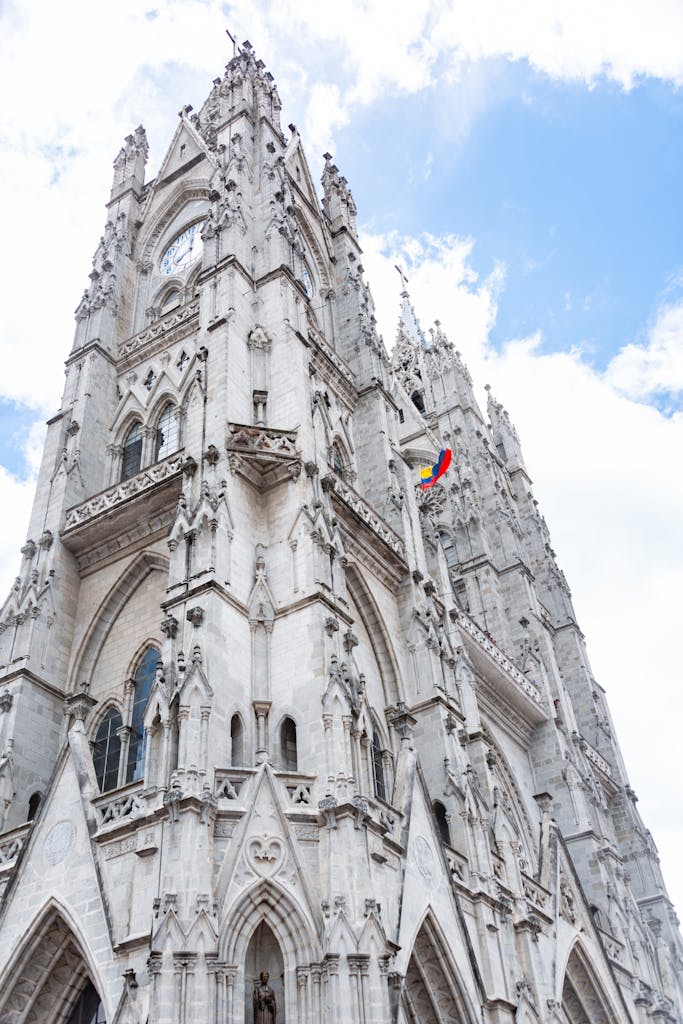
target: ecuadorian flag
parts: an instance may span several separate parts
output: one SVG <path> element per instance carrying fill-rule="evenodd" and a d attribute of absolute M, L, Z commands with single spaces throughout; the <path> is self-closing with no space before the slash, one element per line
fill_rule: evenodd
<path fill-rule="evenodd" d="M 425 490 L 433 486 L 441 476 L 445 473 L 449 466 L 452 458 L 452 450 L 448 448 L 442 450 L 436 463 L 432 466 L 421 470 L 421 480 L 420 487 Z"/>

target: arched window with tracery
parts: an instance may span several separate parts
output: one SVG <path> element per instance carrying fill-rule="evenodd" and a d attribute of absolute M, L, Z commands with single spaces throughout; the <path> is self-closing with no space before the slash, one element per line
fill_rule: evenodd
<path fill-rule="evenodd" d="M 411 399 L 413 403 L 420 413 L 424 415 L 426 410 L 424 400 L 422 394 L 416 390 L 411 395 Z"/>
<path fill-rule="evenodd" d="M 140 422 L 136 422 L 131 427 L 126 435 L 123 443 L 123 447 L 120 480 L 124 481 L 136 475 L 139 471 L 141 467 L 143 435 Z"/>
<path fill-rule="evenodd" d="M 145 743 L 145 732 L 143 723 L 145 710 L 154 681 L 160 654 L 156 647 L 149 647 L 145 652 L 134 675 L 134 694 L 130 727 L 130 735 L 126 774 L 126 782 L 130 782 L 142 777 L 144 769 Z"/>
<path fill-rule="evenodd" d="M 122 725 L 122 718 L 117 708 L 111 708 L 107 713 L 100 724 L 95 739 L 93 751 L 93 763 L 100 791 L 105 792 L 117 787 L 121 746 L 120 732 Z"/>
<path fill-rule="evenodd" d="M 154 461 L 160 461 L 177 450 L 178 446 L 178 424 L 177 411 L 172 403 L 168 403 L 164 408 L 157 422 L 155 442 L 155 456 Z"/>
<path fill-rule="evenodd" d="M 432 807 L 434 816 L 437 826 L 439 836 L 442 842 L 450 846 L 450 830 L 445 806 L 439 801 L 434 801 Z"/>
<path fill-rule="evenodd" d="M 232 716 L 230 728 L 231 750 L 231 765 L 234 767 L 240 767 L 244 765 L 244 729 L 242 720 L 239 714 L 236 713 Z"/>
<path fill-rule="evenodd" d="M 297 732 L 295 723 L 290 717 L 286 717 L 282 723 L 280 731 L 280 744 L 281 760 L 283 769 L 289 771 L 297 771 L 298 760 L 297 743 Z"/>

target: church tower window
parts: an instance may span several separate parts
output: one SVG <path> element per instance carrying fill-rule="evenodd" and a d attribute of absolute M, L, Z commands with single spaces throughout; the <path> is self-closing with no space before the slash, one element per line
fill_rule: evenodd
<path fill-rule="evenodd" d="M 41 792 L 34 792 L 29 799 L 28 812 L 28 821 L 33 821 L 38 811 L 41 801 Z"/>
<path fill-rule="evenodd" d="M 376 731 L 373 736 L 371 745 L 373 776 L 374 791 L 376 796 L 382 800 L 386 800 L 386 787 L 381 746 L 379 737 Z"/>
<path fill-rule="evenodd" d="M 178 446 L 178 423 L 176 410 L 170 402 L 164 408 L 159 418 L 157 425 L 155 444 L 155 461 L 162 460 L 177 450 Z"/>
<path fill-rule="evenodd" d="M 131 729 L 126 776 L 126 782 L 130 782 L 142 777 L 144 766 L 145 742 L 145 734 L 143 722 L 144 714 L 154 680 L 160 653 L 155 647 L 149 647 L 143 656 L 134 677 L 135 689 L 131 722 Z"/>
<path fill-rule="evenodd" d="M 447 845 L 450 845 L 450 831 L 446 813 L 446 809 L 442 803 L 438 801 L 434 801 L 432 807 L 438 830 L 441 841 Z"/>
<path fill-rule="evenodd" d="M 117 709 L 111 708 L 102 721 L 97 732 L 94 745 L 93 758 L 95 771 L 100 791 L 104 792 L 117 788 L 121 742 L 119 732 L 122 726 L 121 716 Z"/>
<path fill-rule="evenodd" d="M 139 471 L 141 467 L 142 449 L 142 441 L 143 443 L 141 424 L 137 421 L 129 430 L 124 441 L 123 448 L 121 475 L 121 481 L 124 481 L 136 475 Z"/>
<path fill-rule="evenodd" d="M 231 766 L 236 767 L 244 765 L 244 729 L 241 717 L 237 713 L 232 716 L 230 729 L 231 747 Z"/>
<path fill-rule="evenodd" d="M 424 415 L 426 411 L 424 401 L 422 394 L 418 391 L 414 391 L 411 396 L 411 400 L 420 413 Z"/>
<path fill-rule="evenodd" d="M 293 720 L 289 716 L 283 720 L 280 732 L 280 745 L 282 769 L 289 771 L 297 771 L 297 739 L 296 726 Z"/>

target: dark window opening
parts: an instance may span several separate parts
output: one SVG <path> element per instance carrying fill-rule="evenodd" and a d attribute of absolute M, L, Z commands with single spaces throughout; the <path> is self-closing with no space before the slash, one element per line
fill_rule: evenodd
<path fill-rule="evenodd" d="M 411 400 L 420 413 L 424 415 L 425 413 L 425 407 L 424 400 L 421 393 L 419 391 L 415 391 L 411 396 Z"/>
<path fill-rule="evenodd" d="M 373 736 L 371 748 L 372 755 L 373 779 L 375 795 L 381 799 L 386 800 L 386 790 L 383 761 L 380 742 L 377 732 Z"/>
<path fill-rule="evenodd" d="M 73 1010 L 68 1019 L 67 1024 L 106 1024 L 106 1019 L 103 1005 L 97 992 L 91 982 L 88 982 L 87 986 L 79 998 Z"/>
<path fill-rule="evenodd" d="M 398 415 L 399 421 L 402 425 L 403 424 L 405 420 L 403 408 L 399 408 L 398 411 Z"/>
<path fill-rule="evenodd" d="M 41 796 L 40 792 L 36 792 L 31 795 L 29 800 L 27 821 L 33 821 L 35 818 L 41 802 Z"/>
<path fill-rule="evenodd" d="M 298 756 L 297 753 L 297 743 L 296 726 L 293 720 L 288 717 L 283 721 L 280 732 L 280 742 L 282 766 L 284 770 L 293 771 L 297 771 Z"/>
<path fill-rule="evenodd" d="M 231 720 L 230 732 L 231 740 L 231 765 L 235 767 L 244 765 L 244 730 L 241 718 L 238 714 L 234 714 Z"/>
<path fill-rule="evenodd" d="M 131 428 L 126 436 L 123 446 L 121 477 L 122 482 L 136 475 L 140 471 L 142 452 L 142 432 L 140 423 L 136 423 Z"/>
<path fill-rule="evenodd" d="M 434 801 L 433 806 L 433 811 L 441 841 L 450 846 L 450 834 L 449 825 L 447 819 L 446 810 L 443 804 L 438 801 Z"/>
<path fill-rule="evenodd" d="M 332 465 L 335 472 L 342 477 L 344 476 L 344 462 L 341 453 L 335 445 L 332 452 Z"/>

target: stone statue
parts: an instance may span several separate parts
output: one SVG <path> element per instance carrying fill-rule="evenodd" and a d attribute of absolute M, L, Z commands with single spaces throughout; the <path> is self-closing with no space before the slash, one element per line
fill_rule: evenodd
<path fill-rule="evenodd" d="M 260 973 L 260 984 L 255 987 L 253 996 L 254 1016 L 254 1024 L 276 1024 L 276 1004 L 274 992 L 268 985 L 269 973 L 265 971 Z"/>

